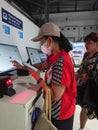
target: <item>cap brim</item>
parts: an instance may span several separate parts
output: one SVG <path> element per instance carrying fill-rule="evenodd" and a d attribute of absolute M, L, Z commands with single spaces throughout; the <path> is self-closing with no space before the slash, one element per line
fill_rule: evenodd
<path fill-rule="evenodd" d="M 32 39 L 30 40 L 36 42 L 41 40 L 43 37 L 44 36 L 37 36 Z"/>

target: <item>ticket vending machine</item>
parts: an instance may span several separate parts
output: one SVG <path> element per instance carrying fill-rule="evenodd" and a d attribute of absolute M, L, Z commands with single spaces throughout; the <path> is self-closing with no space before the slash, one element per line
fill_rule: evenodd
<path fill-rule="evenodd" d="M 13 87 L 17 93 L 12 96 L 5 95 L 1 98 L 0 99 L 0 130 L 31 130 L 32 126 L 31 121 L 32 112 L 34 108 L 34 106 L 32 104 L 34 100 L 39 92 L 40 87 L 36 84 L 36 81 L 31 77 L 33 76 L 23 76 L 19 77 L 13 81 Z M 41 108 L 43 104 L 43 97 L 41 96 L 38 100 L 35 105 Z"/>

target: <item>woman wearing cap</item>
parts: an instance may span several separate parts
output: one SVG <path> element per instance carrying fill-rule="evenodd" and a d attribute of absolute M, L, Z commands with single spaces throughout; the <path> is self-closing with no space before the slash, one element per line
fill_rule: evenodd
<path fill-rule="evenodd" d="M 72 47 L 68 40 L 64 36 L 61 32 L 59 28 L 54 24 L 49 22 L 42 25 L 39 31 L 39 32 L 38 36 L 32 39 L 34 41 L 41 41 L 42 46 L 41 47 L 42 51 L 47 54 L 50 55 L 47 61 L 47 70 L 45 78 L 45 80 L 39 80 L 40 78 L 38 74 L 34 72 L 31 71 L 32 76 L 37 80 L 40 86 L 44 89 L 46 84 L 51 90 L 52 100 L 52 122 L 58 129 L 59 130 L 72 130 L 73 128 L 73 122 L 75 109 L 76 99 L 76 82 L 74 72 L 74 68 L 71 57 L 70 56 L 68 52 L 72 49 Z"/>
<path fill-rule="evenodd" d="M 82 88 L 82 86 L 86 88 L 86 87 L 88 84 L 88 80 L 89 78 L 93 78 L 91 74 L 92 74 L 93 70 L 95 73 L 95 81 L 98 81 L 98 32 L 93 32 L 89 33 L 87 36 L 86 35 L 84 39 L 86 50 L 86 51 L 83 58 L 82 64 L 81 64 L 79 69 L 78 72 L 78 79 L 81 80 L 81 86 Z M 85 130 L 85 128 L 88 118 L 91 119 L 97 118 L 98 120 L 98 105 L 96 104 L 95 103 L 97 101 L 95 101 L 97 95 L 97 93 L 95 95 L 93 90 L 94 90 L 93 86 L 92 85 L 92 90 L 93 96 L 94 94 L 94 100 L 95 102 L 93 102 L 93 100 L 92 100 L 92 102 L 94 106 L 95 104 L 94 108 L 87 104 L 84 104 L 82 100 L 80 100 L 79 105 L 81 106 L 80 119 L 80 129 L 78 130 Z M 83 93 L 84 95 L 86 89 L 85 89 L 81 92 L 81 91 L 80 89 L 81 94 L 82 94 L 81 96 L 83 97 Z M 93 97 L 91 96 L 90 95 L 90 100 L 92 99 L 93 99 Z M 97 92 L 98 92 L 96 86 L 95 89 L 96 87 L 95 92 Z M 78 84 L 78 88 L 79 86 L 80 84 Z M 87 96 L 86 98 L 88 99 Z"/>

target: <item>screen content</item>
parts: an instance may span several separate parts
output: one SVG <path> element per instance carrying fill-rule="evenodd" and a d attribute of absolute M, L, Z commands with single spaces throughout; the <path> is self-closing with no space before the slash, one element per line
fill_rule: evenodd
<path fill-rule="evenodd" d="M 22 60 L 18 49 L 17 46 L 16 46 L 5 44 L 0 43 L 0 74 L 12 71 L 16 69 L 17 68 L 13 66 L 11 61 L 13 60 L 17 60 L 20 64 L 22 64 Z"/>
<path fill-rule="evenodd" d="M 30 60 L 30 62 L 32 65 L 44 62 L 47 58 L 47 55 L 45 54 L 39 49 L 28 47 L 26 47 L 27 52 Z"/>

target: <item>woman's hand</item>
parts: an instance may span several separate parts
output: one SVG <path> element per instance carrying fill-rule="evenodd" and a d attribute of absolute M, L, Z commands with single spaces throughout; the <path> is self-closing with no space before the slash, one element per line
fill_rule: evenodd
<path fill-rule="evenodd" d="M 28 66 L 27 69 L 36 80 L 37 82 L 40 78 L 40 76 L 39 71 L 34 71 L 36 70 L 30 69 Z M 40 88 L 41 86 L 42 88 L 46 93 L 47 89 L 46 88 L 47 86 L 44 80 L 41 80 L 39 84 Z"/>
<path fill-rule="evenodd" d="M 18 62 L 16 60 L 12 60 L 14 61 L 11 61 L 13 65 L 14 66 L 20 69 L 26 69 L 25 66 L 23 66 Z"/>

